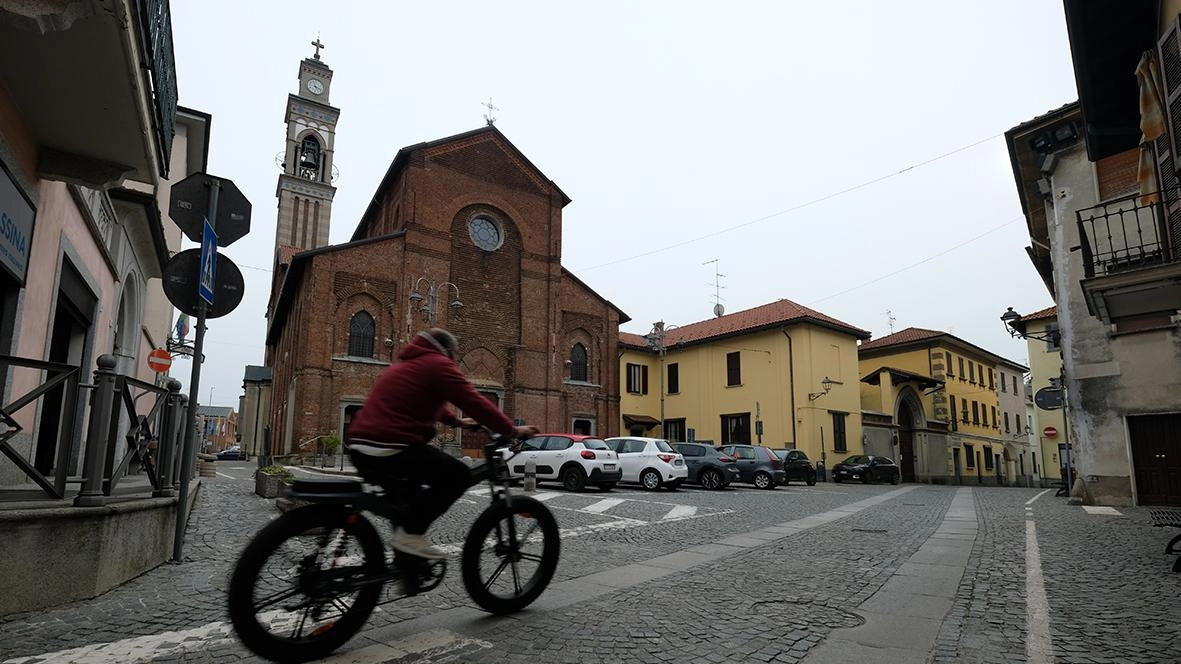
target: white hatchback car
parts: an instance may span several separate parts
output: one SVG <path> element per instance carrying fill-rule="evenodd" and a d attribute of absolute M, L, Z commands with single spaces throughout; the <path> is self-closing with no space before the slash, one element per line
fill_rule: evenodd
<path fill-rule="evenodd" d="M 567 491 L 580 491 L 588 484 L 593 484 L 604 491 L 610 491 L 623 476 L 616 453 L 600 438 L 584 435 L 543 433 L 532 437 L 523 443 L 520 451 L 510 459 L 510 477 L 519 478 L 524 476 L 525 462 L 532 460 L 536 465 L 536 477 L 539 482 L 545 480 L 559 480 Z"/>
<path fill-rule="evenodd" d="M 684 461 L 683 455 L 675 451 L 667 441 L 662 439 L 639 437 L 615 437 L 606 439 L 607 445 L 618 454 L 619 462 L 623 472 L 622 481 L 638 482 L 647 490 L 655 490 L 663 486 L 674 490 L 688 478 L 688 468 Z"/>

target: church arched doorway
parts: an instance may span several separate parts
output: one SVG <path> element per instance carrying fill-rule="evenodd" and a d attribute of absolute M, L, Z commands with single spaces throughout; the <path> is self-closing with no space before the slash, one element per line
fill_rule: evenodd
<path fill-rule="evenodd" d="M 917 456 L 916 452 L 915 429 L 925 425 L 921 403 L 912 390 L 906 389 L 898 400 L 897 411 L 895 421 L 898 426 L 898 461 L 902 480 L 906 482 L 914 482 L 916 477 Z"/>

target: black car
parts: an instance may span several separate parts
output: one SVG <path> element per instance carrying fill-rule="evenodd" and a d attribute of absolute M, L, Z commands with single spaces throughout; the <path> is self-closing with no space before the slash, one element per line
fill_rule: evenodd
<path fill-rule="evenodd" d="M 804 481 L 810 486 L 815 486 L 817 479 L 817 471 L 804 452 L 796 449 L 772 449 L 783 461 L 786 474 L 785 485 L 794 479 Z"/>
<path fill-rule="evenodd" d="M 867 484 L 877 481 L 888 481 L 892 484 L 898 484 L 901 480 L 899 468 L 891 458 L 882 456 L 862 455 L 855 455 L 847 458 L 833 467 L 833 480 L 838 483 L 845 480 L 860 481 Z"/>
<path fill-rule="evenodd" d="M 688 469 L 687 482 L 696 483 L 707 489 L 720 489 L 728 487 L 731 482 L 740 478 L 736 460 L 722 453 L 711 445 L 696 443 L 677 443 L 672 446 L 681 454 Z"/>

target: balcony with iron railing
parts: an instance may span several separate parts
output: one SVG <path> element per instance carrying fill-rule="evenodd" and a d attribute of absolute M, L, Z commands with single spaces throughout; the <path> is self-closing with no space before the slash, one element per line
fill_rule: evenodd
<path fill-rule="evenodd" d="M 1107 324 L 1128 320 L 1170 316 L 1181 309 L 1181 190 L 1171 190 L 1148 196 L 1136 194 L 1115 199 L 1076 212 L 1084 275 L 1081 284 L 1089 311 Z"/>

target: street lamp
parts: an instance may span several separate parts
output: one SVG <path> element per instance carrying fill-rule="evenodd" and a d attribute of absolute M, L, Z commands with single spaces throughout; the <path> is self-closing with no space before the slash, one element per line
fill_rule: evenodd
<path fill-rule="evenodd" d="M 1060 345 L 1060 331 L 1056 329 L 1048 329 L 1044 332 L 1040 333 L 1028 333 L 1026 327 L 1026 323 L 1021 315 L 1015 311 L 1012 307 L 1008 307 L 1000 318 L 1006 330 L 1012 338 L 1031 339 L 1045 341 L 1056 345 Z"/>
<path fill-rule="evenodd" d="M 448 305 L 453 309 L 458 309 L 464 307 L 459 298 L 459 289 L 454 283 L 445 281 L 440 284 L 426 277 L 419 277 L 408 299 L 417 306 L 429 326 L 434 326 L 439 310 L 438 298 L 440 290 L 446 292 L 448 288 L 453 289 L 455 297 Z M 427 292 L 425 296 L 420 292 L 419 287 L 425 280 L 427 284 Z"/>
<path fill-rule="evenodd" d="M 839 381 L 833 380 L 826 376 L 821 382 L 822 392 L 809 393 L 808 397 L 810 401 L 813 401 L 828 394 L 834 385 L 843 384 Z"/>
<path fill-rule="evenodd" d="M 676 325 L 667 325 L 662 321 L 657 321 L 650 332 L 644 337 L 649 348 L 658 352 L 659 357 L 660 391 L 660 417 L 661 435 L 663 438 L 666 434 L 664 427 L 665 423 L 665 397 L 664 364 L 665 352 L 667 347 L 665 342 L 668 332 L 677 327 Z"/>

